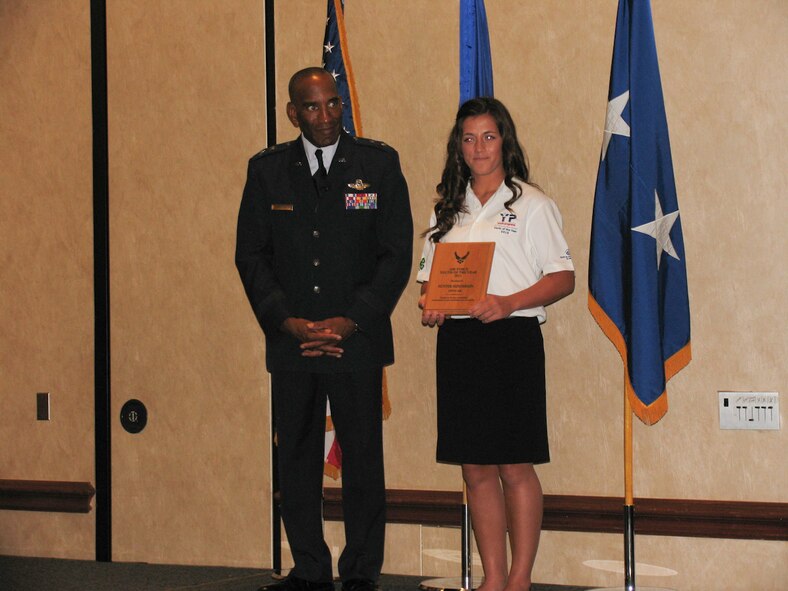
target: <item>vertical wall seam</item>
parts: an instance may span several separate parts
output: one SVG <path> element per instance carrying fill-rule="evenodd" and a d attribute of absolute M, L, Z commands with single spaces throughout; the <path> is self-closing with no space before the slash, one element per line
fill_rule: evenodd
<path fill-rule="evenodd" d="M 274 145 L 277 140 L 276 115 L 276 87 L 275 64 L 276 66 L 274 0 L 264 0 L 264 16 L 265 88 L 266 132 L 268 146 Z M 276 450 L 273 399 L 270 395 L 270 379 L 269 381 L 271 451 L 270 462 L 271 470 L 271 532 L 272 550 L 271 554 L 273 571 L 277 574 L 281 573 L 282 558 L 281 547 L 282 538 L 281 525 L 281 517 L 279 503 L 278 459 Z"/>
<path fill-rule="evenodd" d="M 92 152 L 93 180 L 94 302 L 94 427 L 96 510 L 95 548 L 97 561 L 112 562 L 111 449 L 110 358 L 109 232 L 108 137 L 107 64 L 106 0 L 90 0 L 92 129 L 93 147 Z"/>

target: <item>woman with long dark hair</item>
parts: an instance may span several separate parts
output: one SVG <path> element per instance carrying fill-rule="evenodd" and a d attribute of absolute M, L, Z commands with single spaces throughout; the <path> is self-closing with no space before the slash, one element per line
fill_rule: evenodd
<path fill-rule="evenodd" d="M 547 436 L 544 351 L 540 326 L 545 320 L 545 307 L 574 291 L 574 268 L 562 230 L 562 220 L 556 204 L 531 182 L 525 154 L 518 140 L 514 123 L 505 105 L 493 98 L 484 97 L 468 100 L 459 109 L 447 146 L 447 156 L 419 267 L 418 281 L 422 282 L 422 325 L 439 327 L 436 358 L 438 414 L 437 461 L 461 464 L 475 535 L 485 574 L 481 591 L 528 591 L 538 545 L 542 516 L 542 489 L 533 465 L 550 461 Z M 487 295 L 471 308 L 468 316 L 453 318 L 423 307 L 436 242 L 487 242 L 496 242 Z M 507 564 L 506 537 L 508 531 L 512 554 L 511 569 Z"/>

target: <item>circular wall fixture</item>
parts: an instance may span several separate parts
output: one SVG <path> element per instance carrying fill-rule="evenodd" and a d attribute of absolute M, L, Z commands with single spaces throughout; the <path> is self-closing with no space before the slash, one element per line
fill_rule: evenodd
<path fill-rule="evenodd" d="M 147 423 L 147 410 L 144 404 L 140 401 L 136 399 L 131 399 L 126 402 L 121 409 L 120 418 L 121 424 L 126 431 L 133 434 L 141 432 L 145 427 Z"/>

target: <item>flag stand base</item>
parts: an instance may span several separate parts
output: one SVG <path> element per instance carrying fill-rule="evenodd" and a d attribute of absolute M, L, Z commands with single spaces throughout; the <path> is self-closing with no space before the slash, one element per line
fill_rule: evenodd
<path fill-rule="evenodd" d="M 467 488 L 463 482 L 463 499 L 461 515 L 461 577 L 437 578 L 429 579 L 420 583 L 419 588 L 424 591 L 473 591 L 482 584 L 483 578 L 472 576 L 472 551 L 471 544 L 472 528 L 469 508 L 467 501 Z"/>
<path fill-rule="evenodd" d="M 591 589 L 588 591 L 675 591 L 670 589 L 657 587 L 646 587 L 636 585 L 635 568 L 635 521 L 634 506 L 632 501 L 628 501 L 624 508 L 624 552 L 625 556 L 624 565 L 624 572 L 625 578 L 623 586 Z M 626 396 L 625 398 L 625 409 L 626 407 L 625 424 L 626 439 L 625 448 L 625 456 L 628 456 L 628 452 L 632 447 L 627 443 L 631 442 L 631 421 L 632 413 L 628 406 Z M 625 480 L 630 481 L 630 477 L 625 474 Z"/>
<path fill-rule="evenodd" d="M 587 591 L 675 591 L 675 590 L 666 588 L 656 587 L 644 587 L 639 585 L 631 588 L 629 587 L 614 587 L 598 588 L 590 589 Z"/>
<path fill-rule="evenodd" d="M 461 577 L 450 577 L 446 578 L 436 578 L 423 581 L 419 584 L 419 589 L 426 591 L 471 591 L 478 588 L 482 582 L 482 578 L 475 578 L 471 579 L 470 584 Z"/>

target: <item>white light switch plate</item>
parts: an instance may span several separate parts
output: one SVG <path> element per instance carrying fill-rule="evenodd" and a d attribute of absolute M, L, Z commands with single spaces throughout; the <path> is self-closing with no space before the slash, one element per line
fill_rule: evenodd
<path fill-rule="evenodd" d="M 777 392 L 743 392 L 719 391 L 720 429 L 768 430 L 780 430 L 779 396 Z"/>

